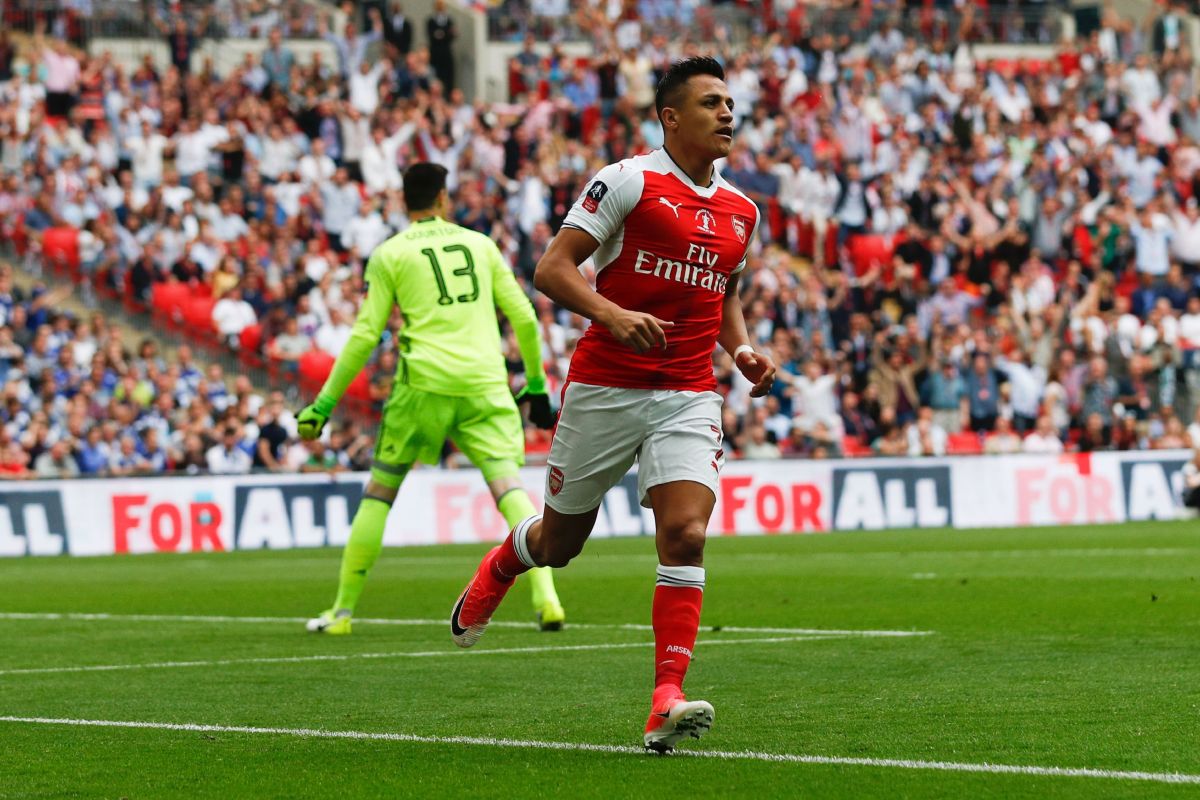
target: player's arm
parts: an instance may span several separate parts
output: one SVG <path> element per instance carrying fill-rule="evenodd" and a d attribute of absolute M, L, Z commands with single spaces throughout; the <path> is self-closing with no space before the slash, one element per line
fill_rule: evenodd
<path fill-rule="evenodd" d="M 537 265 L 534 278 L 535 287 L 560 305 L 608 328 L 617 340 L 638 352 L 643 352 L 653 347 L 666 347 L 666 336 L 663 329 L 672 325 L 648 314 L 626 310 L 606 299 L 593 289 L 579 272 L 579 266 L 591 256 L 601 243 L 616 235 L 640 198 L 644 184 L 641 173 L 618 162 L 601 169 L 567 214 L 562 227 Z"/>
<path fill-rule="evenodd" d="M 302 439 L 311 440 L 319 437 L 325 424 L 350 383 L 361 371 L 378 342 L 390 316 L 393 306 L 394 291 L 387 273 L 378 262 L 379 256 L 375 255 L 370 259 L 366 272 L 366 279 L 370 289 L 365 296 L 349 340 L 337 358 L 330 374 L 314 402 L 297 415 L 298 432 Z"/>
<path fill-rule="evenodd" d="M 741 300 L 738 291 L 741 274 L 735 273 L 730 276 L 723 303 L 721 328 L 718 337 L 718 342 L 725 351 L 732 354 L 735 364 L 744 376 L 754 384 L 750 393 L 752 397 L 762 397 L 771 389 L 777 369 L 769 355 L 755 352 L 751 344 L 743 313 Z"/>
<path fill-rule="evenodd" d="M 640 353 L 655 347 L 666 348 L 667 344 L 664 328 L 672 327 L 673 322 L 663 321 L 649 314 L 625 309 L 606 299 L 593 289 L 579 271 L 579 265 L 588 259 L 598 246 L 597 240 L 581 229 L 564 226 L 551 242 L 546 252 L 536 266 L 534 284 L 536 288 L 558 304 L 608 328 L 617 340 Z"/>
<path fill-rule="evenodd" d="M 493 292 L 496 305 L 510 322 L 517 340 L 526 376 L 526 385 L 517 396 L 518 403 L 530 402 L 530 420 L 540 428 L 549 429 L 555 425 L 556 417 L 551 409 L 546 387 L 546 377 L 541 356 L 541 343 L 537 318 L 533 307 L 497 248 L 493 245 L 491 262 L 493 266 Z"/>

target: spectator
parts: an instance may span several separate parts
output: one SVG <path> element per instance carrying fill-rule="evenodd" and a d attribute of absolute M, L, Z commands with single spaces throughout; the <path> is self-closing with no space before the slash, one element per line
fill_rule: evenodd
<path fill-rule="evenodd" d="M 984 452 L 988 454 L 1015 454 L 1022 450 L 1022 439 L 1013 429 L 1012 423 L 1006 417 L 998 417 L 995 424 L 995 430 L 988 433 L 984 440 Z"/>
<path fill-rule="evenodd" d="M 758 460 L 777 459 L 781 457 L 780 449 L 776 444 L 768 440 L 765 428 L 758 423 L 750 427 L 746 435 L 746 439 L 741 448 L 742 457 L 751 460 Z"/>
<path fill-rule="evenodd" d="M 999 385 L 992 367 L 991 361 L 985 353 L 976 352 L 971 361 L 972 365 L 966 376 L 966 392 L 962 402 L 962 427 L 978 433 L 991 431 L 995 426 L 1000 412 L 1000 398 Z"/>
<path fill-rule="evenodd" d="M 942 456 L 946 454 L 947 432 L 937 422 L 934 415 L 934 410 L 928 406 L 924 406 L 919 410 L 916 422 L 907 429 L 908 448 L 907 453 L 911 457 L 928 456 Z"/>
<path fill-rule="evenodd" d="M 67 439 L 58 439 L 46 450 L 34 460 L 33 470 L 37 477 L 44 478 L 72 478 L 79 475 L 80 469 L 71 451 L 71 445 Z"/>
<path fill-rule="evenodd" d="M 241 285 L 235 285 L 213 306 L 212 317 L 217 332 L 227 343 L 232 348 L 236 349 L 240 347 L 240 337 L 243 330 L 257 322 L 257 316 L 252 306 L 243 299 Z"/>
<path fill-rule="evenodd" d="M 446 9 L 445 0 L 435 0 L 432 14 L 426 21 L 426 32 L 429 49 L 430 62 L 445 93 L 455 88 L 455 70 L 453 48 L 454 41 L 457 37 L 457 31 L 452 18 Z"/>
<path fill-rule="evenodd" d="M 1022 447 L 1024 452 L 1034 454 L 1061 454 L 1064 449 L 1062 441 L 1055 432 L 1055 424 L 1050 415 L 1043 415 L 1038 418 L 1034 431 L 1025 437 Z"/>
<path fill-rule="evenodd" d="M 222 429 L 220 441 L 209 448 L 204 455 L 208 471 L 214 474 L 245 474 L 249 473 L 253 464 L 253 459 L 239 444 L 239 433 L 237 427 L 233 425 L 229 425 Z"/>

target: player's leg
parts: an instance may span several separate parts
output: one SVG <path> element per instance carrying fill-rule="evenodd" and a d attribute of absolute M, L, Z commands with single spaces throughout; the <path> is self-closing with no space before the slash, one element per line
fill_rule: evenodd
<path fill-rule="evenodd" d="M 603 495 L 625 475 L 631 465 L 643 435 L 640 418 L 631 415 L 627 391 L 571 383 L 564 394 L 564 402 L 549 459 L 544 516 L 532 515 L 515 525 L 503 543 L 487 554 L 456 604 L 451 617 L 452 636 L 458 645 L 469 648 L 479 639 L 515 577 L 539 566 L 562 567 L 581 551 L 593 527 Z"/>
<path fill-rule="evenodd" d="M 510 530 L 523 521 L 537 514 L 535 507 L 520 482 L 519 471 L 524 462 L 525 439 L 521 415 L 510 393 L 504 388 L 494 393 L 458 400 L 459 408 L 451 436 L 457 445 L 480 470 Z M 534 613 L 542 630 L 560 630 L 565 621 L 565 614 L 555 588 L 551 569 L 530 570 L 528 581 L 531 588 Z"/>
<path fill-rule="evenodd" d="M 333 607 L 308 622 L 307 629 L 311 632 L 330 634 L 349 634 L 354 610 L 365 585 L 369 573 L 381 551 L 386 521 L 404 475 L 409 470 L 406 466 L 398 469 L 394 486 L 383 485 L 373 478 L 369 481 L 352 522 L 350 536 L 344 548 L 340 567 L 338 591 Z"/>
<path fill-rule="evenodd" d="M 708 486 L 689 481 L 675 481 L 650 488 L 648 492 L 656 521 L 656 543 L 659 557 L 652 611 L 652 623 L 655 641 L 655 664 L 651 714 L 645 729 L 644 742 L 647 747 L 663 752 L 671 750 L 680 740 L 689 737 L 699 738 L 712 724 L 713 708 L 708 702 L 701 700 L 686 701 L 682 685 L 692 658 L 699 626 L 705 579 L 703 556 L 706 528 L 716 499 Z"/>
<path fill-rule="evenodd" d="M 699 625 L 705 579 L 703 561 L 706 530 L 716 499 L 721 458 L 719 416 L 722 401 L 713 393 L 676 393 L 675 397 L 654 407 L 663 413 L 656 430 L 643 447 L 639 477 L 643 498 L 654 509 L 658 563 L 652 613 L 655 647 L 655 681 L 650 714 L 644 732 L 644 745 L 665 753 L 686 737 L 699 738 L 713 724 L 713 706 L 704 700 L 686 700 L 682 685 L 692 658 Z"/>
<path fill-rule="evenodd" d="M 352 524 L 350 537 L 344 549 L 339 574 L 339 586 L 333 607 L 308 622 L 309 631 L 329 634 L 349 634 L 351 629 L 351 619 L 372 568 L 381 552 L 387 517 L 402 482 L 414 462 L 418 460 L 436 464 L 453 415 L 445 399 L 400 385 L 395 388 L 384 410 L 377 438 L 370 478 Z"/>
<path fill-rule="evenodd" d="M 532 604 L 540 628 L 545 631 L 560 631 L 565 623 L 565 613 L 555 587 L 552 568 L 538 567 L 528 571 L 526 579 L 530 587 Z M 489 478 L 485 469 L 485 478 L 510 531 L 526 519 L 537 516 L 537 512 L 529 496 L 516 474 Z"/>

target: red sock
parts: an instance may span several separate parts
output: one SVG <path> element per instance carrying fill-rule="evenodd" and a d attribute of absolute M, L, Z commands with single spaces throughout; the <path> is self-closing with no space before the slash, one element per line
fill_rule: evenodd
<path fill-rule="evenodd" d="M 682 695 L 682 684 L 692 657 L 698 630 L 703 596 L 704 570 L 698 567 L 665 567 L 660 565 L 653 603 L 652 618 L 655 637 L 655 699 L 677 692 Z"/>
<path fill-rule="evenodd" d="M 541 519 L 540 514 L 528 518 L 517 525 L 510 533 L 492 558 L 492 574 L 498 581 L 509 582 L 535 566 L 528 554 L 526 539 L 529 531 L 533 524 Z M 526 554 L 523 559 L 521 553 Z"/>

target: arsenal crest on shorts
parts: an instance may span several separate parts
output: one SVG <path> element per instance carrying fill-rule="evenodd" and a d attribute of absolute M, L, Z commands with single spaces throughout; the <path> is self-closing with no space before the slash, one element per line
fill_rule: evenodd
<path fill-rule="evenodd" d="M 548 486 L 552 496 L 557 496 L 563 487 L 564 481 L 564 475 L 561 469 L 552 466 L 549 471 L 548 480 Z"/>
<path fill-rule="evenodd" d="M 738 215 L 732 215 L 731 218 L 734 231 L 739 241 L 744 244 L 746 241 L 746 231 L 747 221 L 742 217 Z"/>

